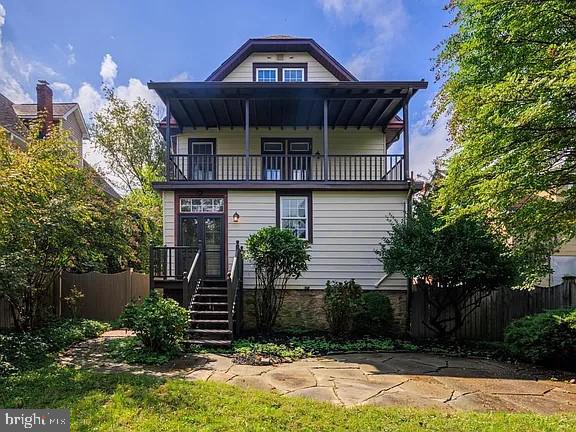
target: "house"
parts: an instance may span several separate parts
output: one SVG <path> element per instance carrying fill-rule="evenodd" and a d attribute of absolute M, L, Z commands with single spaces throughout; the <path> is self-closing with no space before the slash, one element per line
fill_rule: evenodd
<path fill-rule="evenodd" d="M 193 341 L 226 344 L 245 305 L 245 321 L 249 326 L 251 291 L 256 283 L 249 263 L 242 267 L 238 250 L 250 234 L 265 226 L 278 226 L 288 229 L 311 244 L 309 269 L 298 280 L 290 281 L 283 309 L 279 318 L 279 327 L 321 328 L 326 325 L 323 310 L 323 290 L 327 280 L 355 279 L 365 290 L 379 290 L 390 296 L 399 320 L 406 311 L 407 280 L 399 275 L 385 275 L 374 252 L 390 227 L 390 218 L 404 218 L 409 208 L 414 184 L 410 174 L 408 120 L 410 98 L 418 91 L 427 87 L 425 81 L 360 81 L 313 39 L 276 36 L 248 40 L 202 82 L 152 82 L 148 84 L 165 103 L 168 114 L 160 126 L 166 137 L 166 180 L 153 185 L 162 194 L 164 219 L 164 245 L 151 251 L 151 285 L 191 309 Z M 403 153 L 393 154 L 388 150 L 402 133 Z M 243 281 L 244 303 L 236 295 L 238 280 Z"/>
<path fill-rule="evenodd" d="M 83 141 L 88 138 L 88 130 L 78 103 L 72 102 L 53 103 L 53 93 L 47 81 L 39 80 L 36 86 L 37 102 L 21 104 L 14 103 L 0 93 L 0 126 L 7 131 L 12 142 L 22 148 L 26 148 L 26 138 L 30 123 L 38 118 L 38 113 L 44 113 L 42 133 L 46 133 L 50 127 L 62 127 L 69 132 L 71 139 L 76 143 L 80 166 L 89 171 L 93 176 L 98 186 L 114 199 L 121 197 L 115 190 L 88 162 L 83 159 Z"/>

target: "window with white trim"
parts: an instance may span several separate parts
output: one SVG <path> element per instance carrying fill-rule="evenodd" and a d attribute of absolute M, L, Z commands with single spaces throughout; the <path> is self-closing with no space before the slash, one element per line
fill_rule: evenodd
<path fill-rule="evenodd" d="M 278 69 L 276 68 L 257 68 L 256 71 L 256 81 L 261 82 L 277 82 L 278 80 Z"/>
<path fill-rule="evenodd" d="M 180 213 L 224 213 L 224 198 L 180 198 Z"/>
<path fill-rule="evenodd" d="M 286 82 L 303 82 L 304 80 L 304 68 L 283 68 L 282 72 L 283 74 L 283 81 Z"/>
<path fill-rule="evenodd" d="M 280 212 L 279 219 L 281 228 L 290 230 L 299 238 L 309 240 L 308 234 L 309 230 L 309 209 L 308 196 L 280 196 L 279 210 Z"/>

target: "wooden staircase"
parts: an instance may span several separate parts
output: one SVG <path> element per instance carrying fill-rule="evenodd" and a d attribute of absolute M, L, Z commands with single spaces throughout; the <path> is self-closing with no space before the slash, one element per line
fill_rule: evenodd
<path fill-rule="evenodd" d="M 159 246 L 151 247 L 150 254 L 150 289 L 163 288 L 165 296 L 176 299 L 181 304 L 189 309 L 189 326 L 185 342 L 189 345 L 197 345 L 223 347 L 230 346 L 234 336 L 240 332 L 242 324 L 243 256 L 243 250 L 237 240 L 234 258 L 230 270 L 224 279 L 208 279 L 204 277 L 204 257 L 202 245 L 199 241 L 197 248 L 185 246 Z"/>
<path fill-rule="evenodd" d="M 201 281 L 190 303 L 189 310 L 190 317 L 187 344 L 218 347 L 226 347 L 231 345 L 233 335 L 232 326 L 229 319 L 228 288 L 228 284 L 226 280 L 207 280 Z"/>

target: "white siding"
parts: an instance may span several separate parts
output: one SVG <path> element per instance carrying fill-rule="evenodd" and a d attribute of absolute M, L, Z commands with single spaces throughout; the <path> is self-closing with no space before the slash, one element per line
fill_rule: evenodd
<path fill-rule="evenodd" d="M 175 208 L 174 191 L 162 191 L 163 213 L 163 233 L 164 245 L 169 246 L 175 246 Z"/>
<path fill-rule="evenodd" d="M 223 81 L 229 81 L 240 82 L 253 81 L 253 63 L 308 63 L 308 81 L 325 82 L 339 81 L 336 77 L 324 67 L 314 58 L 310 54 L 301 52 L 288 53 L 253 53 L 223 79 Z M 277 55 L 283 55 L 283 60 L 278 60 Z"/>
<path fill-rule="evenodd" d="M 348 128 L 350 129 L 338 128 L 329 130 L 329 154 L 336 155 L 382 155 L 386 154 L 385 136 L 380 129 L 359 128 Z M 216 154 L 229 154 L 244 155 L 244 132 L 242 128 L 236 128 L 232 130 L 228 128 L 220 130 L 215 128 L 206 130 L 194 130 L 187 127 L 182 134 L 178 135 L 178 154 L 188 154 L 188 138 L 216 138 Z M 261 139 L 266 137 L 285 138 L 311 138 L 313 145 L 313 153 L 323 153 L 322 133 L 321 129 L 314 127 L 309 129 L 303 128 L 283 128 L 275 127 L 270 129 L 266 128 L 250 128 L 250 154 L 261 154 Z"/>
<path fill-rule="evenodd" d="M 384 273 L 374 251 L 390 228 L 388 217 L 402 218 L 404 213 L 406 194 L 380 191 L 374 192 L 313 191 L 313 242 L 310 252 L 311 258 L 308 271 L 299 279 L 290 283 L 289 287 L 296 289 L 323 289 L 327 280 L 342 280 L 354 278 L 366 289 L 373 289 Z M 242 244 L 250 234 L 262 227 L 276 225 L 276 195 L 274 191 L 228 191 L 228 252 L 230 264 L 236 239 Z M 406 289 L 406 280 L 399 275 L 392 275 L 379 287 L 383 289 Z M 254 278 L 250 266 L 246 264 L 245 281 L 246 289 L 254 286 Z M 240 222 L 235 224 L 230 217 L 235 211 L 240 215 Z"/>

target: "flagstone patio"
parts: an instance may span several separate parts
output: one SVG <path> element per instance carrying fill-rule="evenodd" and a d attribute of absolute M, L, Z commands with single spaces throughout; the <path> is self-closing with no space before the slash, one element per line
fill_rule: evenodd
<path fill-rule="evenodd" d="M 576 384 L 548 379 L 547 372 L 534 368 L 481 359 L 469 359 L 421 353 L 360 353 L 333 355 L 270 366 L 255 366 L 235 364 L 231 357 L 213 354 L 190 355 L 161 367 L 146 367 L 116 363 L 106 356 L 103 347 L 106 338 L 125 337 L 125 332 L 107 332 L 102 337 L 76 345 L 61 356 L 61 362 L 66 365 L 91 369 L 102 372 L 125 372 L 191 380 L 218 381 L 244 387 L 272 391 L 291 396 L 300 396 L 347 406 L 367 404 L 383 406 L 430 408 L 446 411 L 464 410 L 471 411 L 492 411 L 552 413 L 576 411 Z"/>

